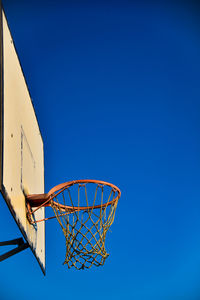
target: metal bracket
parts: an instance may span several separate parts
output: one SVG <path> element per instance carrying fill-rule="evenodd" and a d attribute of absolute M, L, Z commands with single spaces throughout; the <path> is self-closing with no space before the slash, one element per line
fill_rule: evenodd
<path fill-rule="evenodd" d="M 18 245 L 17 247 L 1 255 L 0 256 L 0 262 L 20 252 L 28 248 L 29 247 L 28 243 L 24 243 L 23 239 L 21 238 L 17 238 L 19 239 L 15 239 L 8 241 L 0 242 L 0 246 L 14 245 Z"/>

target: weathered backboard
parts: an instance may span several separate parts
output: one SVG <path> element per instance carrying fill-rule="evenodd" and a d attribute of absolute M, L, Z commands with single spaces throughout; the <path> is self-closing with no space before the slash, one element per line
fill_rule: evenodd
<path fill-rule="evenodd" d="M 16 222 L 40 265 L 41 269 L 45 274 L 45 226 L 44 221 L 33 226 L 29 222 L 26 217 L 26 212 L 25 193 L 31 194 L 44 193 L 44 165 L 43 142 L 31 99 L 13 41 L 4 12 L 1 5 L 0 24 L 0 38 L 1 42 L 0 49 L 0 73 L 1 77 L 0 88 L 0 95 L 1 99 L 0 104 L 0 166 L 1 170 L 0 175 L 1 192 Z M 44 208 L 40 208 L 35 214 L 36 219 L 44 219 Z"/>

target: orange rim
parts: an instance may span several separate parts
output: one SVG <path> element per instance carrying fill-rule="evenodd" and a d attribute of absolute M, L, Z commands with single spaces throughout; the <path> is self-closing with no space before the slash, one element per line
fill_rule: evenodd
<path fill-rule="evenodd" d="M 52 205 L 59 207 L 60 210 L 66 211 L 70 214 L 76 211 L 96 209 L 106 207 L 113 204 L 118 201 L 118 200 L 121 196 L 121 192 L 119 188 L 116 186 L 110 183 L 104 181 L 96 180 L 85 179 L 83 180 L 75 180 L 63 183 L 58 185 L 54 187 L 46 194 L 38 194 L 28 195 L 26 196 L 27 206 L 27 215 L 28 219 L 31 224 L 55 218 L 55 216 L 36 221 L 31 220 L 31 216 L 38 210 L 43 207 L 48 207 Z M 116 197 L 110 201 L 106 203 L 94 206 L 78 206 L 80 207 L 70 206 L 60 204 L 52 200 L 65 190 L 72 186 L 76 184 L 86 184 L 88 183 L 92 183 L 96 184 L 100 186 L 107 186 L 111 187 L 114 193 L 118 193 Z"/>
<path fill-rule="evenodd" d="M 84 180 L 76 180 L 63 183 L 56 186 L 50 190 L 48 194 L 49 198 L 49 201 L 53 200 L 53 199 L 65 190 L 72 186 L 76 184 L 84 184 L 91 183 L 108 186 L 112 188 L 114 192 L 117 192 L 117 196 L 112 200 L 106 203 L 100 205 L 83 207 L 81 205 L 80 207 L 68 206 L 61 204 L 56 203 L 58 202 L 53 201 L 54 205 L 58 206 L 62 209 L 73 210 L 80 210 L 93 209 L 98 208 L 105 207 L 114 203 L 121 197 L 121 193 L 120 189 L 116 186 L 110 183 L 104 181 L 96 180 L 91 180 L 88 179 Z"/>

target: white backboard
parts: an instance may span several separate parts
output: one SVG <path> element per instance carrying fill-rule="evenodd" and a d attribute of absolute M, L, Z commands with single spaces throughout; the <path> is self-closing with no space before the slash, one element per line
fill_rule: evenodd
<path fill-rule="evenodd" d="M 45 226 L 44 222 L 38 223 L 34 226 L 30 224 L 26 217 L 26 206 L 24 192 L 31 194 L 44 193 L 44 165 L 43 142 L 35 113 L 31 99 L 13 41 L 4 12 L 1 9 L 1 103 L 1 146 L 1 192 L 11 212 L 25 239 L 29 244 L 31 249 L 38 261 L 43 272 L 45 273 Z M 36 219 L 44 219 L 44 208 L 40 208 L 35 214 Z"/>

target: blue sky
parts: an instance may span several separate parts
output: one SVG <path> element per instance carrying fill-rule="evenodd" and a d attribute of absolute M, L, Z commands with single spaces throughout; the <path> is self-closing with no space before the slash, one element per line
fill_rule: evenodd
<path fill-rule="evenodd" d="M 46 257 L 47 271 L 45 279 L 36 261 L 29 249 L 1 263 L 0 268 L 0 299 L 4 300 L 45 298 L 88 299 L 111 299 L 162 300 L 173 299 L 195 300 L 200 299 L 200 185 L 200 123 L 199 119 L 200 107 L 200 90 L 199 86 L 200 70 L 200 7 L 196 1 L 171 2 L 167 1 L 37 1 L 17 1 L 5 0 L 3 4 L 34 104 L 44 141 L 45 157 L 45 188 L 46 192 L 55 185 L 68 180 L 90 178 L 105 180 L 119 186 L 122 192 L 117 211 L 115 220 L 107 239 L 107 249 L 110 255 L 103 267 L 84 271 L 69 270 L 62 264 L 65 252 L 65 242 L 58 224 L 53 221 L 46 222 Z M 2 241 L 22 236 L 1 197 L 0 222 L 1 226 L 0 237 Z"/>

